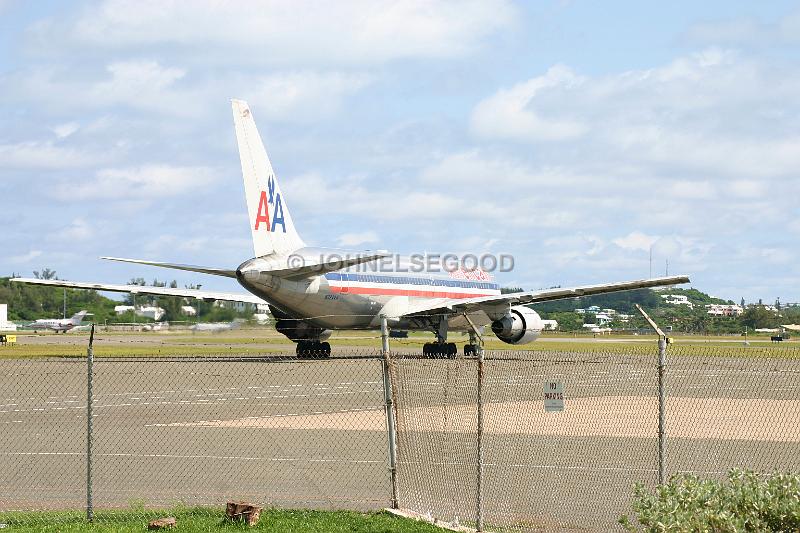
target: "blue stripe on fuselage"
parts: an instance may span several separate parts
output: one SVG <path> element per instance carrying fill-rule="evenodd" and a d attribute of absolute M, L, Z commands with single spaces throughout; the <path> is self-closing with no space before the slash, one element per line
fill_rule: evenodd
<path fill-rule="evenodd" d="M 408 276 L 394 276 L 374 274 L 346 273 L 333 272 L 325 274 L 326 279 L 330 281 L 358 282 L 379 283 L 403 285 L 411 285 L 466 288 L 471 288 L 491 290 L 499 290 L 499 284 L 487 281 L 469 280 L 461 280 L 441 278 L 428 278 Z"/>

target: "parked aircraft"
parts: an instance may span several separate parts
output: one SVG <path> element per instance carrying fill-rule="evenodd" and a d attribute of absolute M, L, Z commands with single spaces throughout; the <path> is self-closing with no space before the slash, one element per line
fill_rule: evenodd
<path fill-rule="evenodd" d="M 51 330 L 64 333 L 80 325 L 84 317 L 91 314 L 84 310 L 83 310 L 66 319 L 39 319 L 29 324 L 27 327 L 37 332 L 40 330 Z"/>
<path fill-rule="evenodd" d="M 219 333 L 223 331 L 230 331 L 239 328 L 245 321 L 241 319 L 237 319 L 231 322 L 196 323 L 189 328 L 194 332 L 204 332 Z"/>
<path fill-rule="evenodd" d="M 504 294 L 490 274 L 480 270 L 420 268 L 413 260 L 396 258 L 386 252 L 356 251 L 307 247 L 298 232 L 247 103 L 233 99 L 232 106 L 255 256 L 234 268 L 219 268 L 108 257 L 103 259 L 189 271 L 236 279 L 251 294 L 223 293 L 203 290 L 120 285 L 17 278 L 17 282 L 123 292 L 190 297 L 199 299 L 267 303 L 276 321 L 276 329 L 295 342 L 297 357 L 329 356 L 331 347 L 327 340 L 335 329 L 379 329 L 384 316 L 390 327 L 399 330 L 425 330 L 434 333 L 436 340 L 423 346 L 426 355 L 455 357 L 457 350 L 455 343 L 448 342 L 448 331 L 469 331 L 471 341 L 463 348 L 466 355 L 477 353 L 476 339 L 487 324 L 501 341 L 514 345 L 532 342 L 539 336 L 543 326 L 539 315 L 527 305 L 532 303 L 688 282 L 688 276 L 677 276 Z"/>

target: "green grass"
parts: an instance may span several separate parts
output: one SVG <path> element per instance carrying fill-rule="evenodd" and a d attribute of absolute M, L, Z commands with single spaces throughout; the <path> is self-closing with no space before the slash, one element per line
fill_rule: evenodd
<path fill-rule="evenodd" d="M 97 331 L 94 352 L 96 357 L 143 357 L 220 356 L 231 355 L 252 356 L 294 353 L 294 344 L 271 328 L 243 329 L 221 333 L 151 332 L 139 333 Z M 517 351 L 535 357 L 536 352 L 559 352 L 583 354 L 650 354 L 656 351 L 656 337 L 625 335 L 599 336 L 546 333 L 538 342 L 515 346 L 503 343 L 490 334 L 485 337 L 485 349 L 504 352 Z M 675 335 L 675 344 L 668 349 L 668 356 L 800 358 L 800 340 L 793 339 L 780 344 L 774 344 L 763 338 L 749 338 L 749 346 L 744 346 L 742 337 L 695 336 Z M 0 359 L 11 359 L 53 357 L 85 357 L 89 335 L 80 333 L 65 336 L 50 334 L 36 336 L 23 334 L 18 335 L 18 344 L 14 346 L 0 346 Z M 375 331 L 336 331 L 329 340 L 333 346 L 353 348 L 355 352 L 379 351 L 381 342 Z M 421 352 L 423 343 L 431 341 L 431 335 L 423 332 L 411 332 L 407 338 L 390 339 L 391 349 L 397 353 Z M 467 336 L 455 332 L 450 338 L 460 346 L 467 342 Z"/>
<path fill-rule="evenodd" d="M 56 532 L 61 533 L 84 532 L 108 532 L 121 533 L 146 531 L 147 522 L 155 518 L 171 516 L 177 518 L 177 528 L 171 531 L 190 532 L 242 531 L 314 533 L 330 532 L 377 533 L 439 533 L 443 530 L 432 525 L 398 517 L 385 512 L 361 513 L 350 511 L 329 511 L 268 509 L 263 511 L 258 524 L 252 528 L 225 520 L 223 511 L 209 508 L 186 508 L 160 512 L 146 511 L 101 511 L 96 513 L 94 522 L 90 524 L 86 522 L 84 513 L 78 512 L 0 512 L 0 523 L 5 523 L 7 532 Z"/>

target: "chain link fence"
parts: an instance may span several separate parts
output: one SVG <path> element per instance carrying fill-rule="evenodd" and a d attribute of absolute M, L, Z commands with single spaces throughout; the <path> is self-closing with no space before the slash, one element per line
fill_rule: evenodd
<path fill-rule="evenodd" d="M 613 530 L 620 515 L 630 513 L 634 482 L 655 486 L 658 481 L 658 400 L 656 343 L 606 351 L 600 342 L 591 349 L 485 352 L 482 378 L 476 358 L 430 359 L 415 353 L 392 353 L 387 365 L 377 351 L 338 353 L 332 359 L 299 361 L 291 356 L 247 357 L 236 356 L 95 358 L 92 370 L 92 500 L 98 521 L 108 509 L 134 509 L 148 517 L 177 505 L 221 508 L 227 500 L 245 500 L 265 506 L 368 510 L 388 507 L 396 495 L 399 508 L 462 525 L 502 531 Z M 677 344 L 668 348 L 666 374 L 666 474 L 689 472 L 720 478 L 733 466 L 763 471 L 800 469 L 800 349 L 741 347 L 732 345 L 702 347 Z M 13 510 L 85 510 L 87 498 L 87 358 L 0 359 L 0 522 Z M 555 381 L 564 387 L 564 411 L 545 412 L 544 385 Z M 396 441 L 396 490 L 393 494 L 391 450 Z M 396 435 L 389 434 L 389 421 L 396 423 Z"/>
<path fill-rule="evenodd" d="M 485 352 L 482 385 L 475 359 L 425 361 L 411 354 L 396 358 L 393 370 L 397 400 L 399 505 L 440 520 L 476 527 L 481 519 L 486 530 L 551 531 L 615 530 L 620 516 L 631 513 L 632 487 L 637 481 L 653 488 L 658 482 L 658 404 L 657 349 L 654 345 L 637 345 L 621 351 L 546 351 Z M 721 479 L 730 468 L 739 467 L 763 472 L 800 470 L 800 349 L 672 345 L 668 350 L 666 373 L 666 452 L 664 457 L 667 476 L 684 471 Z M 545 412 L 544 384 L 558 382 L 564 387 L 564 409 L 560 412 Z M 479 434 L 477 392 L 482 387 L 483 433 Z"/>
<path fill-rule="evenodd" d="M 386 507 L 390 497 L 384 389 L 381 357 L 343 357 L 330 360 L 297 361 L 293 356 L 263 358 L 248 357 L 94 358 L 92 371 L 92 404 L 91 493 L 94 518 L 102 521 L 104 509 L 138 510 L 145 518 L 176 506 L 209 506 L 220 509 L 230 500 L 252 501 L 268 507 L 372 510 Z M 0 511 L 87 508 L 87 360 L 75 359 L 0 360 L 1 407 L 0 412 Z"/>

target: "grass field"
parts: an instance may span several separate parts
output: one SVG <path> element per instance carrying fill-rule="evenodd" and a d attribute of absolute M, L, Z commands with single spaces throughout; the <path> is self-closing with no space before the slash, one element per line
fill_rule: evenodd
<path fill-rule="evenodd" d="M 292 353 L 295 344 L 270 328 L 245 328 L 219 333 L 202 332 L 193 334 L 184 331 L 136 332 L 108 332 L 100 329 L 96 333 L 94 351 L 96 357 L 250 355 L 251 356 Z M 490 334 L 485 337 L 485 349 L 499 351 L 592 353 L 621 354 L 653 353 L 657 340 L 654 335 L 635 336 L 631 335 L 600 336 L 559 334 L 548 333 L 534 343 L 515 346 L 504 343 Z M 743 337 L 689 336 L 676 335 L 668 352 L 676 356 L 690 355 L 744 357 L 800 357 L 800 340 L 791 340 L 779 344 L 771 343 L 768 337 L 750 337 L 746 346 Z M 88 332 L 65 334 L 36 334 L 18 333 L 16 346 L 0 346 L 0 358 L 85 357 L 88 340 Z M 334 333 L 330 340 L 335 350 L 358 352 L 377 352 L 380 347 L 380 337 L 375 331 L 342 331 Z M 391 339 L 390 344 L 393 351 L 400 353 L 421 351 L 423 343 L 431 341 L 431 335 L 423 332 L 413 332 L 406 338 Z M 461 346 L 468 341 L 465 334 L 453 333 L 450 339 Z"/>
<path fill-rule="evenodd" d="M 364 514 L 350 511 L 285 510 L 271 509 L 263 512 L 258 524 L 252 528 L 225 520 L 223 512 L 204 508 L 167 510 L 158 514 L 148 511 L 146 519 L 141 511 L 106 511 L 96 513 L 94 523 L 88 524 L 83 512 L 0 513 L 0 524 L 5 524 L 5 530 L 12 532 L 57 532 L 61 533 L 84 532 L 139 532 L 147 530 L 147 522 L 154 518 L 170 516 L 177 518 L 177 531 L 187 532 L 242 531 L 286 532 L 307 533 L 339 532 L 382 533 L 394 532 L 403 533 L 432 533 L 443 531 L 432 525 L 394 516 L 385 512 L 380 512 Z"/>

